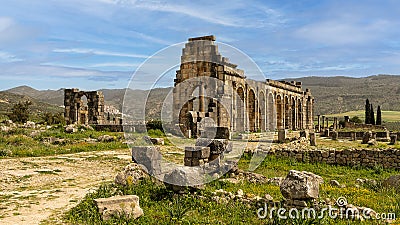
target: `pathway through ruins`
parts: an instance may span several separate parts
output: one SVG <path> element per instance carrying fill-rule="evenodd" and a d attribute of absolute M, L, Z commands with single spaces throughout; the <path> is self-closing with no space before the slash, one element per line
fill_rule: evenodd
<path fill-rule="evenodd" d="M 39 224 L 45 220 L 50 224 L 60 223 L 62 214 L 75 205 L 91 190 L 95 190 L 103 181 L 112 181 L 117 172 L 131 161 L 130 151 L 127 149 L 108 151 L 90 152 L 44 157 L 30 157 L 7 159 L 0 159 L 1 172 L 0 170 L 0 224 Z"/>

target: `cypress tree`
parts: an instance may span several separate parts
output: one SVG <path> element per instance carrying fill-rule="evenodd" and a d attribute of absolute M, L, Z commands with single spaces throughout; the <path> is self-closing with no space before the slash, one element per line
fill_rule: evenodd
<path fill-rule="evenodd" d="M 373 106 L 371 103 L 370 107 L 371 105 L 370 112 L 370 123 L 373 125 L 375 125 L 375 118 L 374 113 Z"/>
<path fill-rule="evenodd" d="M 382 121 L 381 110 L 380 106 L 378 106 L 377 110 L 376 125 L 382 125 Z"/>
<path fill-rule="evenodd" d="M 366 99 L 365 110 L 365 124 L 369 124 L 371 123 L 370 119 L 371 115 L 370 117 L 370 111 L 371 107 L 369 101 L 369 99 Z"/>

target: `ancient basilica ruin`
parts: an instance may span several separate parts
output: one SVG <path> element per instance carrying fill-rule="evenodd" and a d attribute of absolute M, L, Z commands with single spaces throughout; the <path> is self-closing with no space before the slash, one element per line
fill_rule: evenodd
<path fill-rule="evenodd" d="M 309 89 L 303 90 L 301 82 L 276 81 L 268 79 L 261 81 L 247 79 L 243 70 L 238 69 L 236 64 L 230 63 L 228 58 L 221 56 L 215 43 L 215 36 L 205 36 L 189 39 L 182 51 L 180 68 L 176 73 L 176 77 L 174 81 L 173 100 L 173 109 L 174 123 L 179 125 L 184 135 L 198 136 L 206 126 L 228 127 L 232 132 L 259 131 L 273 131 L 277 129 L 289 129 L 294 130 L 313 129 L 313 104 L 314 100 Z"/>

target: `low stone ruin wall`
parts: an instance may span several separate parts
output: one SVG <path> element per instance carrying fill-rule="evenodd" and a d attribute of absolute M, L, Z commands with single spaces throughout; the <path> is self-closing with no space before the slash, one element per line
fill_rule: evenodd
<path fill-rule="evenodd" d="M 120 132 L 124 132 L 122 131 L 129 132 L 137 132 L 141 133 L 146 132 L 146 127 L 142 125 L 122 125 L 111 124 L 107 125 L 90 125 L 97 131 L 101 131 Z"/>
<path fill-rule="evenodd" d="M 346 128 L 357 129 L 361 128 L 362 129 L 385 129 L 385 127 L 381 125 L 362 124 L 351 122 L 345 122 L 344 127 Z"/>
<path fill-rule="evenodd" d="M 354 131 L 338 131 L 338 139 L 352 139 L 352 134 L 354 135 L 355 133 L 356 140 L 362 140 L 365 132 L 363 131 L 356 132 Z M 379 140 L 390 140 L 390 133 L 387 131 L 383 131 L 381 132 L 373 132 L 373 134 L 376 134 L 376 139 Z M 332 132 L 330 132 L 330 136 L 332 136 Z"/>
<path fill-rule="evenodd" d="M 328 164 L 339 165 L 356 166 L 373 167 L 379 165 L 383 166 L 385 168 L 391 168 L 400 169 L 400 150 L 395 149 L 381 150 L 375 149 L 333 150 L 303 150 L 283 149 L 279 149 L 281 150 L 268 151 L 268 155 L 273 155 L 277 157 L 285 157 L 294 158 L 300 162 L 308 162 L 313 163 L 320 162 L 324 162 Z"/>

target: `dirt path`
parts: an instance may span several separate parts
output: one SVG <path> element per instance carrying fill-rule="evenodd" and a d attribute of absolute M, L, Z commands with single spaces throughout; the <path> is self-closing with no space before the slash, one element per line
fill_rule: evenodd
<path fill-rule="evenodd" d="M 82 153 L 44 157 L 32 157 L 0 160 L 0 224 L 39 224 L 43 222 L 51 224 L 60 223 L 60 218 L 64 212 L 74 206 L 92 189 L 96 189 L 101 182 L 113 180 L 116 172 L 120 170 L 131 161 L 130 153 L 128 149 L 120 150 Z"/>

